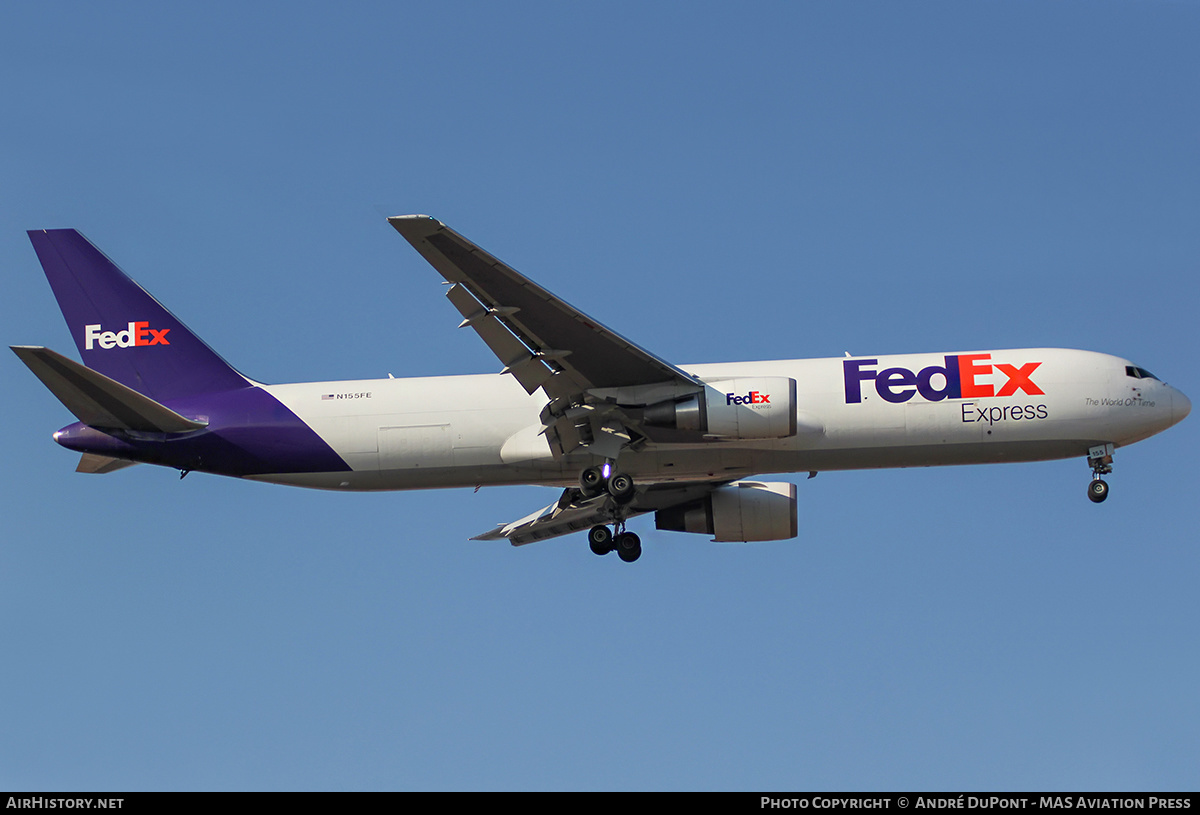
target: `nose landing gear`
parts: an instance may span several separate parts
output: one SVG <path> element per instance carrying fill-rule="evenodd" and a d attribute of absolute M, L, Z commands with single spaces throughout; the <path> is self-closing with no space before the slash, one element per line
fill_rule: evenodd
<path fill-rule="evenodd" d="M 1091 447 L 1088 453 L 1088 463 L 1091 467 L 1093 472 L 1093 478 L 1088 487 L 1088 498 L 1095 503 L 1101 503 L 1108 497 L 1109 488 L 1102 476 L 1112 473 L 1112 467 L 1114 448 L 1113 443 L 1108 443 Z"/>

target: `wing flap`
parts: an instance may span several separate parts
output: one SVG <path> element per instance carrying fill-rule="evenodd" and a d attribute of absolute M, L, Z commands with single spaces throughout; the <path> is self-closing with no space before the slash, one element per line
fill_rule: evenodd
<path fill-rule="evenodd" d="M 471 327 L 504 365 L 504 373 L 511 373 L 528 393 L 532 394 L 554 374 L 538 356 L 501 323 L 499 317 L 501 310 L 485 308 L 462 284 L 454 283 L 447 292 L 447 297 L 464 318 L 459 327 Z"/>

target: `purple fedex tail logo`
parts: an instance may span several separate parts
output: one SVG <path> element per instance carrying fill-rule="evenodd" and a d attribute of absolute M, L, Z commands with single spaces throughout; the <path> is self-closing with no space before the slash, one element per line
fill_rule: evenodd
<path fill-rule="evenodd" d="M 91 350 L 97 345 L 104 350 L 116 347 L 125 348 L 137 346 L 170 345 L 166 337 L 171 328 L 157 329 L 149 328 L 149 321 L 135 322 L 130 320 L 126 329 L 118 332 L 103 331 L 100 324 L 85 325 L 85 350 Z"/>
<path fill-rule="evenodd" d="M 238 476 L 292 472 L 344 472 L 351 468 L 328 443 L 268 391 L 237 372 L 161 304 L 75 229 L 35 230 L 28 234 L 83 360 L 83 367 L 46 349 L 20 349 L 18 355 L 41 377 L 49 371 L 52 392 L 101 426 L 78 422 L 54 435 L 59 444 L 82 453 Z"/>
<path fill-rule="evenodd" d="M 862 382 L 873 380 L 879 397 L 891 403 L 905 403 L 916 395 L 928 401 L 1013 395 L 1019 390 L 1029 395 L 1044 395 L 1043 391 L 1030 378 L 1042 362 L 1031 362 L 1018 366 L 990 362 L 991 353 L 944 355 L 944 365 L 931 365 L 917 372 L 901 367 L 873 370 L 879 364 L 877 359 L 847 360 L 843 362 L 846 403 L 860 403 L 862 399 Z M 998 389 L 994 382 L 987 381 L 995 370 L 1008 378 Z"/>
<path fill-rule="evenodd" d="M 111 260 L 74 229 L 34 230 L 28 234 L 86 366 L 159 402 L 202 394 L 246 388 L 250 384 L 144 289 L 125 275 Z"/>

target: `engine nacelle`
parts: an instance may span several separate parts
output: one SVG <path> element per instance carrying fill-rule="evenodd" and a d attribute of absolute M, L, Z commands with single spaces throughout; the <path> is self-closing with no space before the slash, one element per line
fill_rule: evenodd
<path fill-rule="evenodd" d="M 732 483 L 718 488 L 702 500 L 657 511 L 655 517 L 656 529 L 714 535 L 715 542 L 743 542 L 790 539 L 798 535 L 796 485 L 784 482 L 745 482 Z"/>
<path fill-rule="evenodd" d="M 649 425 L 699 432 L 710 436 L 734 439 L 769 439 L 792 437 L 797 433 L 796 380 L 784 377 L 742 377 L 709 382 L 702 393 L 694 394 L 682 400 L 659 403 L 646 408 L 643 420 Z"/>

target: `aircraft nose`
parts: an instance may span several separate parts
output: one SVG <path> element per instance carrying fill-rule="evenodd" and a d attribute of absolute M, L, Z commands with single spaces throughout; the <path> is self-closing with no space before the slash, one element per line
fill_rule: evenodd
<path fill-rule="evenodd" d="M 1188 416 L 1191 410 L 1191 402 L 1183 393 L 1176 389 L 1172 390 L 1172 417 L 1173 423 L 1178 423 Z"/>

